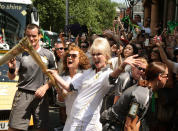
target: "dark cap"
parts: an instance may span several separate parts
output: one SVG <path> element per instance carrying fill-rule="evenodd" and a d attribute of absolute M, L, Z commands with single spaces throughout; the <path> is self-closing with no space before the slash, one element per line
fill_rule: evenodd
<path fill-rule="evenodd" d="M 178 47 L 177 45 L 174 49 L 174 54 L 175 56 L 178 55 Z"/>

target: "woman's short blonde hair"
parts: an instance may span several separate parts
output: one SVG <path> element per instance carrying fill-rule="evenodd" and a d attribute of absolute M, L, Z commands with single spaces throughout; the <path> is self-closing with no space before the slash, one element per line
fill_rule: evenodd
<path fill-rule="evenodd" d="M 106 58 L 108 61 L 111 57 L 111 50 L 110 45 L 107 39 L 105 38 L 99 37 L 95 39 L 90 49 L 90 51 L 91 55 L 95 53 L 102 53 Z"/>

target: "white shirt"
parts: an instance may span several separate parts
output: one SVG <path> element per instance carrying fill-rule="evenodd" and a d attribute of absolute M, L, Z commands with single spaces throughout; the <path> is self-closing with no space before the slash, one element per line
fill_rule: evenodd
<path fill-rule="evenodd" d="M 151 34 L 151 29 L 148 27 L 144 27 L 145 33 L 150 34 Z"/>
<path fill-rule="evenodd" d="M 67 117 L 69 117 L 73 103 L 75 99 L 77 96 L 78 92 L 76 91 L 74 91 L 70 93 L 65 97 L 65 101 L 66 111 Z M 61 77 L 67 82 L 70 83 L 82 75 L 82 72 L 78 72 L 77 75 L 76 73 L 72 79 L 69 75 Z"/>
<path fill-rule="evenodd" d="M 78 89 L 78 94 L 74 102 L 72 107 L 71 114 L 72 119 L 77 119 L 81 122 L 87 122 L 85 123 L 95 124 L 99 122 L 100 115 L 100 111 L 102 104 L 102 100 L 104 96 L 109 90 L 111 86 L 109 82 L 109 74 L 113 71 L 109 68 L 104 68 L 103 70 L 97 73 L 93 69 L 89 69 L 84 72 L 83 75 L 74 81 L 72 83 L 75 89 Z"/>

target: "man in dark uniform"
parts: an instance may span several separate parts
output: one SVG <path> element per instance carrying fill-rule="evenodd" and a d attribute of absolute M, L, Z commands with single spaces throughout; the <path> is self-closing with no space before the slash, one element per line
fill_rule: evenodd
<path fill-rule="evenodd" d="M 35 128 L 39 131 L 47 131 L 48 129 L 48 117 L 49 113 L 48 106 L 48 100 L 46 92 L 47 91 L 49 87 L 46 76 L 44 74 L 39 66 L 30 55 L 26 52 L 24 52 L 16 57 L 16 59 L 11 60 L 8 62 L 9 70 L 8 75 L 9 79 L 14 79 L 17 75 L 19 76 L 18 85 L 18 89 L 16 92 L 13 103 L 9 121 L 9 127 L 8 131 L 28 130 L 27 129 L 32 114 L 33 116 L 34 124 Z M 29 24 L 26 29 L 25 31 L 25 35 L 27 36 L 33 47 L 37 52 L 46 66 L 51 69 L 55 69 L 56 67 L 54 56 L 51 51 L 48 50 L 43 48 L 39 46 L 40 34 L 39 28 L 37 25 L 33 24 Z"/>

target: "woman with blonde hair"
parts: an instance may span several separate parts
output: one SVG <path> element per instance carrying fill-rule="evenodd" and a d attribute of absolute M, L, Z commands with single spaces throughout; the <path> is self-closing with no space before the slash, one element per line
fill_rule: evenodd
<path fill-rule="evenodd" d="M 107 40 L 107 39 L 99 37 L 95 39 L 91 47 L 90 52 L 92 56 L 93 64 L 92 68 L 88 69 L 89 70 L 84 71 L 82 75 L 70 83 L 68 83 L 61 78 L 57 73 L 51 70 L 47 70 L 52 73 L 56 80 L 58 84 L 68 91 L 73 91 L 77 90 L 78 92 L 76 99 L 75 99 L 71 110 L 70 117 L 70 121 L 67 126 L 66 124 L 64 130 L 65 131 L 79 131 L 77 130 L 86 131 L 100 131 L 102 130 L 102 126 L 99 120 L 100 116 L 100 111 L 102 104 L 102 100 L 104 96 L 109 90 L 112 85 L 113 85 L 114 79 L 115 78 L 122 72 L 126 64 L 129 64 L 133 66 L 136 64 L 139 64 L 139 60 L 133 58 L 137 56 L 134 56 L 128 57 L 121 65 L 118 69 L 113 72 L 107 64 L 107 63 L 110 58 L 110 46 Z"/>

